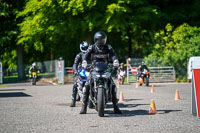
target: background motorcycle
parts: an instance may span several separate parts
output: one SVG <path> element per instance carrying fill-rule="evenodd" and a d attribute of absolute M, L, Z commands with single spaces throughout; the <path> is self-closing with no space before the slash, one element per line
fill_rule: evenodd
<path fill-rule="evenodd" d="M 107 64 L 103 62 L 97 62 L 94 66 L 92 71 L 91 72 L 92 80 L 94 81 L 91 81 L 93 84 L 90 91 L 90 99 L 93 103 L 95 105 L 95 109 L 98 111 L 98 115 L 101 117 L 105 116 L 104 115 L 104 110 L 106 103 L 111 102 L 112 100 L 111 93 L 112 95 L 112 84 L 113 80 L 111 78 L 111 74 L 108 70 L 107 68 Z"/>
<path fill-rule="evenodd" d="M 32 72 L 32 85 L 36 85 L 37 76 L 37 72 Z"/>
<path fill-rule="evenodd" d="M 78 95 L 80 98 L 81 100 L 83 95 L 83 94 L 82 90 L 84 86 L 86 81 L 87 81 L 87 77 L 89 76 L 89 72 L 87 71 L 85 71 L 87 70 L 82 67 L 79 73 L 78 77 L 77 81 L 78 79 L 77 83 L 78 87 L 77 85 Z"/>
<path fill-rule="evenodd" d="M 83 67 L 81 69 L 78 75 L 77 84 L 78 85 L 77 88 L 78 91 L 77 96 L 78 97 L 77 100 L 78 102 L 79 98 L 82 102 L 83 92 L 83 88 L 85 84 L 90 73 L 89 71 L 91 66 L 88 65 L 86 69 Z M 90 101 L 92 100 L 89 100 L 88 105 L 89 108 L 93 108 L 94 106 L 92 102 Z"/>

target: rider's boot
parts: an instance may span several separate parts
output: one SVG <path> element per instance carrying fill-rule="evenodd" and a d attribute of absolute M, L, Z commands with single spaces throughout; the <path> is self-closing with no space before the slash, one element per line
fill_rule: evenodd
<path fill-rule="evenodd" d="M 122 114 L 122 113 L 119 108 L 118 105 L 119 104 L 113 104 L 114 108 L 114 113 L 117 114 Z"/>
<path fill-rule="evenodd" d="M 76 103 L 77 89 L 77 85 L 75 83 L 72 90 L 72 101 L 70 107 L 75 107 Z"/>
<path fill-rule="evenodd" d="M 74 99 L 72 99 L 72 101 L 70 105 L 70 107 L 75 107 L 76 103 Z"/>
<path fill-rule="evenodd" d="M 86 114 L 87 110 L 87 105 L 82 105 L 82 107 L 80 113 L 81 114 Z"/>
<path fill-rule="evenodd" d="M 80 101 L 81 99 L 79 95 L 76 96 L 78 96 L 76 100 L 76 101 Z"/>
<path fill-rule="evenodd" d="M 122 113 L 119 108 L 118 106 L 118 102 L 116 94 L 117 90 L 115 85 L 113 85 L 112 89 L 113 87 L 112 94 L 112 100 L 114 109 L 114 113 L 118 114 L 122 114 Z"/>
<path fill-rule="evenodd" d="M 90 99 L 89 99 L 88 103 L 88 107 L 91 109 L 95 108 L 94 107 L 94 105 Z"/>
<path fill-rule="evenodd" d="M 85 85 L 85 87 L 83 89 L 83 95 L 82 100 L 83 104 L 82 102 L 82 107 L 80 113 L 81 114 L 86 114 L 87 110 L 88 101 L 89 95 L 89 85 Z"/>

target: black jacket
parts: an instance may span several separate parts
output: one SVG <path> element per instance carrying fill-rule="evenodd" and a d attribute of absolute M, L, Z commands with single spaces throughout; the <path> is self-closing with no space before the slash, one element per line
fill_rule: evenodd
<path fill-rule="evenodd" d="M 145 65 L 140 65 L 139 67 L 139 71 L 141 71 L 142 72 L 145 68 L 148 72 L 149 71 L 148 67 Z"/>
<path fill-rule="evenodd" d="M 87 51 L 85 55 L 85 56 L 84 60 L 88 61 L 90 58 L 92 61 L 93 62 L 104 61 L 108 63 L 111 60 L 109 60 L 111 57 L 112 61 L 113 61 L 117 59 L 117 57 L 113 49 L 110 45 L 106 45 L 102 48 L 100 48 L 96 45 L 98 44 L 93 44 L 95 45 L 90 46 Z"/>
<path fill-rule="evenodd" d="M 37 72 L 37 67 L 35 65 L 33 68 L 32 66 L 29 70 L 30 73 L 35 72 Z"/>
<path fill-rule="evenodd" d="M 77 54 L 75 58 L 73 66 L 73 70 L 75 73 L 79 72 L 79 71 L 81 67 L 82 62 L 85 56 L 85 54 L 81 52 Z"/>

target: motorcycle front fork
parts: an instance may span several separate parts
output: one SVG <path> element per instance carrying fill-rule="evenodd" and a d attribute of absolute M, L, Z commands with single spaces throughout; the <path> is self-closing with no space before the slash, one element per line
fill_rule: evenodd
<path fill-rule="evenodd" d="M 109 89 L 108 84 L 107 80 L 106 82 L 105 80 L 104 83 L 103 87 L 105 91 L 104 90 L 105 98 L 105 104 L 110 101 L 111 101 L 112 97 L 111 98 L 112 94 L 111 96 L 112 93 L 112 89 Z M 93 100 L 90 96 L 90 100 L 91 98 L 93 102 L 94 101 L 93 105 L 95 102 L 95 106 L 97 102 L 97 97 L 98 89 L 96 79 L 94 79 L 94 93 L 92 92 L 89 94 L 93 96 L 91 97 L 95 97 L 94 98 Z"/>

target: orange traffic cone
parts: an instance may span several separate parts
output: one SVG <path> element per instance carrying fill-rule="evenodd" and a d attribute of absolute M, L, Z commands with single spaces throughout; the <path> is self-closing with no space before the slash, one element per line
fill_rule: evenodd
<path fill-rule="evenodd" d="M 149 110 L 149 114 L 156 114 L 157 113 L 154 99 L 151 100 L 151 105 Z"/>
<path fill-rule="evenodd" d="M 180 100 L 179 91 L 177 90 L 176 89 L 175 100 Z"/>
<path fill-rule="evenodd" d="M 154 93 L 155 89 L 154 91 L 154 85 L 152 85 L 151 92 L 152 93 Z"/>
<path fill-rule="evenodd" d="M 120 91 L 120 96 L 119 101 L 121 102 L 126 101 L 124 99 L 124 95 L 122 91 Z"/>

